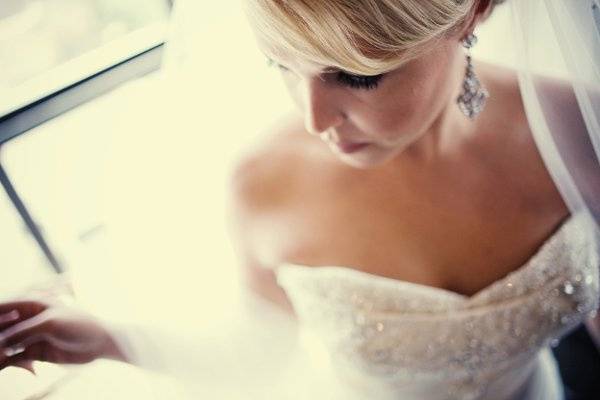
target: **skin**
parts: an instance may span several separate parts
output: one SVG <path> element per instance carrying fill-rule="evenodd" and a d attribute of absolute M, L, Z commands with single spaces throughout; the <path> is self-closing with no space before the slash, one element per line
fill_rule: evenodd
<path fill-rule="evenodd" d="M 464 58 L 455 40 L 445 39 L 431 45 L 424 55 L 384 75 L 376 89 L 369 90 L 348 88 L 335 80 L 335 73 L 321 73 L 327 67 L 282 57 L 276 60 L 282 70 L 282 75 L 289 93 L 303 116 L 305 132 L 321 137 L 342 162 L 357 168 L 372 168 L 401 158 L 399 154 L 408 150 L 415 155 L 424 157 L 435 156 L 432 152 L 442 151 L 434 141 L 442 139 L 439 134 L 471 129 L 455 107 L 450 107 L 450 98 L 458 96 L 461 74 L 464 70 Z M 346 155 L 337 150 L 334 144 L 340 142 L 369 142 L 369 147 L 358 153 Z"/>
<path fill-rule="evenodd" d="M 387 162 L 379 163 L 381 152 L 356 155 L 358 160 L 349 160 L 354 154 L 340 156 L 315 135 L 308 134 L 302 114 L 291 114 L 278 123 L 268 141 L 240 164 L 233 181 L 232 206 L 232 233 L 246 270 L 249 284 L 263 295 L 289 308 L 284 294 L 275 283 L 273 270 L 282 263 L 288 262 L 312 266 L 333 265 L 347 266 L 374 274 L 472 295 L 524 264 L 569 214 L 545 168 L 526 125 L 519 99 L 516 78 L 512 72 L 489 65 L 480 65 L 478 69 L 489 90 L 495 92 L 495 99 L 490 99 L 486 113 L 465 131 L 429 131 Z M 432 126 L 461 126 L 465 116 L 461 121 L 434 121 Z M 444 110 L 439 115 L 443 119 L 452 110 Z"/>
<path fill-rule="evenodd" d="M 463 117 L 455 103 L 466 65 L 459 41 L 488 11 L 476 12 L 464 31 L 442 38 L 420 56 L 386 75 L 375 90 L 365 91 L 342 86 L 320 66 L 283 56 L 274 61 L 286 67 L 282 74 L 289 91 L 298 106 L 296 111 L 280 119 L 271 129 L 271 136 L 241 159 L 231 179 L 230 211 L 231 233 L 248 285 L 261 295 L 290 310 L 286 296 L 276 284 L 274 270 L 285 261 L 310 266 L 337 265 L 471 296 L 523 265 L 570 214 L 544 166 L 529 131 L 514 71 L 477 62 L 476 72 L 491 94 L 486 109 L 474 122 Z M 11 365 L 26 367 L 35 359 L 64 363 L 83 363 L 99 357 L 128 361 L 101 322 L 68 307 L 30 299 L 0 304 L 0 350 L 4 351 L 24 342 L 28 344 L 27 351 L 10 357 L 0 355 L 0 369 Z M 343 154 L 334 144 L 341 141 L 366 142 L 369 146 L 354 154 Z"/>
<path fill-rule="evenodd" d="M 19 367 L 35 373 L 32 364 L 34 360 L 62 364 L 84 364 L 100 358 L 110 359 L 124 362 L 128 361 L 106 327 L 95 317 L 70 305 L 73 293 L 69 284 L 60 278 L 50 286 L 27 293 L 12 300 L 0 304 L 0 370 L 10 366 Z"/>
<path fill-rule="evenodd" d="M 434 43 L 420 56 L 385 75 L 376 90 L 363 90 L 343 86 L 327 73 L 327 68 L 280 54 L 273 60 L 282 67 L 282 76 L 298 110 L 277 123 L 267 141 L 241 162 L 234 177 L 232 191 L 232 233 L 245 268 L 247 281 L 256 291 L 289 309 L 284 293 L 276 285 L 273 269 L 285 262 L 313 266 L 337 265 L 471 296 L 522 266 L 570 215 L 545 168 L 533 141 L 521 100 L 516 75 L 513 71 L 482 63 L 476 63 L 476 71 L 483 84 L 492 94 L 483 113 L 474 121 L 468 120 L 459 110 L 456 103 L 466 64 L 460 41 L 485 14 L 485 10 L 473 15 L 473 20 L 465 28 Z M 369 143 L 366 148 L 351 154 L 342 154 L 335 142 Z M 266 54 L 273 54 L 267 43 L 259 43 Z"/>
<path fill-rule="evenodd" d="M 0 355 L 0 369 L 9 365 L 19 366 L 31 370 L 30 360 L 36 360 L 62 364 L 81 364 L 90 362 L 98 358 L 104 358 L 125 361 L 125 357 L 112 339 L 107 330 L 103 328 L 100 322 L 90 315 L 70 307 L 34 299 L 9 302 L 0 305 L 0 343 L 3 351 Z"/>

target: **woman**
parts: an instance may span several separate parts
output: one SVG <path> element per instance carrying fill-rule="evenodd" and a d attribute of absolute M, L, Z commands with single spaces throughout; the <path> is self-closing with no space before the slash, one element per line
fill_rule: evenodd
<path fill-rule="evenodd" d="M 491 14 L 497 2 L 486 0 L 375 0 L 322 2 L 246 0 L 247 11 L 260 48 L 280 71 L 299 111 L 276 123 L 268 140 L 239 164 L 232 181 L 233 236 L 251 287 L 264 296 L 295 311 L 302 328 L 313 336 L 331 362 L 331 377 L 309 377 L 315 396 L 347 398 L 460 399 L 562 399 L 561 385 L 547 345 L 581 322 L 598 306 L 598 259 L 587 217 L 571 213 L 544 164 L 529 127 L 515 71 L 472 61 L 467 51 L 476 43 L 474 28 Z M 137 362 L 116 337 L 89 316 L 72 313 L 69 309 L 25 301 L 2 305 L 2 345 L 6 350 L 5 366 L 40 358 L 56 362 L 85 362 L 101 357 Z M 567 84 L 547 79 L 554 96 L 572 97 Z"/>

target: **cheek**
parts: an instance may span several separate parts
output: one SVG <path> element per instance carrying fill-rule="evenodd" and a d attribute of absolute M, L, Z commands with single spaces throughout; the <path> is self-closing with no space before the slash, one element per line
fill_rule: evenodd
<path fill-rule="evenodd" d="M 368 131 L 379 137 L 393 141 L 399 137 L 417 134 L 427 129 L 450 101 L 451 93 L 453 93 L 453 80 L 449 78 L 446 70 L 442 68 L 428 69 L 422 69 L 419 73 L 408 75 L 404 78 L 395 80 L 390 85 L 374 103 L 381 105 L 370 107 L 369 119 L 371 127 Z"/>
<path fill-rule="evenodd" d="M 363 113 L 362 124 L 365 132 L 369 132 L 374 136 L 387 140 L 391 140 L 415 130 L 415 128 L 422 120 L 428 109 L 428 96 L 424 95 L 427 88 L 424 82 L 419 82 L 412 80 L 396 84 L 396 83 L 371 102 L 371 107 L 362 107 Z"/>

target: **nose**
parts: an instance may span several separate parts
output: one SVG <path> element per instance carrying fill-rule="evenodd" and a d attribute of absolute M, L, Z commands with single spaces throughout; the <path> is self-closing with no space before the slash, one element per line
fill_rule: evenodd
<path fill-rule="evenodd" d="M 326 83 L 319 78 L 308 79 L 304 84 L 304 121 L 306 130 L 310 133 L 318 136 L 331 128 L 334 128 L 344 123 L 345 117 L 341 109 L 340 99 L 334 91 L 335 89 L 326 86 Z"/>

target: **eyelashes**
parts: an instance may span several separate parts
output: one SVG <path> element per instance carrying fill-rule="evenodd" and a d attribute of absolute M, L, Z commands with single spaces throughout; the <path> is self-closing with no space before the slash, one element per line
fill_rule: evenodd
<path fill-rule="evenodd" d="M 384 74 L 374 75 L 372 76 L 351 74 L 343 71 L 339 71 L 335 72 L 327 73 L 327 75 L 334 75 L 336 80 L 338 83 L 353 89 L 372 90 L 377 88 Z M 267 58 L 267 66 L 279 68 L 282 72 L 289 72 L 290 69 Z"/>
<path fill-rule="evenodd" d="M 380 81 L 383 76 L 382 74 L 373 76 L 355 75 L 341 71 L 335 73 L 338 82 L 347 86 L 354 89 L 362 89 L 369 90 L 376 89 L 378 86 Z"/>

